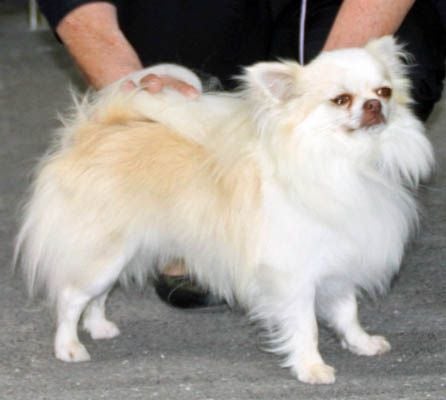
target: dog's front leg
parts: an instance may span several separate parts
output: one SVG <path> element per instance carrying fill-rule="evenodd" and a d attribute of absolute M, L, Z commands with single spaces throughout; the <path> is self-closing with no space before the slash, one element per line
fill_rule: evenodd
<path fill-rule="evenodd" d="M 279 299 L 275 296 L 269 298 L 258 315 L 270 327 L 272 351 L 286 356 L 282 366 L 288 367 L 295 373 L 300 381 L 313 384 L 329 384 L 335 381 L 335 370 L 323 361 L 318 349 L 318 330 L 315 312 L 315 291 L 313 287 L 305 287 L 288 282 L 286 290 L 286 296 Z"/>
<path fill-rule="evenodd" d="M 313 289 L 307 289 L 300 293 L 299 296 L 292 300 L 290 304 L 290 318 L 289 322 L 285 320 L 283 326 L 283 332 L 289 339 L 290 351 L 286 361 L 301 382 L 315 384 L 327 384 L 335 382 L 335 370 L 324 362 L 318 350 L 318 329 L 315 311 L 315 297 Z"/>
<path fill-rule="evenodd" d="M 330 294 L 328 295 L 322 293 L 317 297 L 318 309 L 318 315 L 326 321 L 337 333 L 341 339 L 342 346 L 359 355 L 373 356 L 382 354 L 388 352 L 391 346 L 383 336 L 374 335 L 370 335 L 364 330 L 359 321 L 357 302 L 353 288 L 345 288 L 341 286 L 342 290 L 333 285 L 330 287 L 324 286 L 321 291 Z"/>

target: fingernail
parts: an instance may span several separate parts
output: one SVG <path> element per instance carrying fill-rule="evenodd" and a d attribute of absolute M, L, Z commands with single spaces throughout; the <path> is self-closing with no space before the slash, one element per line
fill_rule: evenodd
<path fill-rule="evenodd" d="M 144 85 L 150 92 L 154 93 L 158 93 L 162 88 L 162 83 L 157 80 L 153 79 L 146 82 L 146 84 Z"/>
<path fill-rule="evenodd" d="M 133 81 L 131 81 L 130 80 L 122 83 L 120 87 L 124 92 L 128 92 L 136 88 L 136 86 Z"/>
<path fill-rule="evenodd" d="M 200 96 L 200 92 L 194 88 L 188 88 L 186 92 L 187 97 L 192 98 L 190 99 L 195 99 L 199 97 Z"/>

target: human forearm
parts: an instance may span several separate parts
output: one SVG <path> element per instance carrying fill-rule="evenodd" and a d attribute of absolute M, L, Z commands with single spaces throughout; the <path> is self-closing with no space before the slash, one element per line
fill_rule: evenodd
<path fill-rule="evenodd" d="M 415 1 L 416 0 L 400 0 L 396 1 L 382 0 L 344 0 L 328 37 L 324 46 L 324 50 L 330 50 L 342 47 L 354 47 L 364 45 L 369 39 L 395 33 Z"/>
<path fill-rule="evenodd" d="M 141 63 L 136 53 L 119 28 L 115 7 L 111 4 L 104 2 L 86 4 L 70 12 L 56 27 L 56 31 L 85 76 L 90 85 L 98 89 L 142 67 Z"/>

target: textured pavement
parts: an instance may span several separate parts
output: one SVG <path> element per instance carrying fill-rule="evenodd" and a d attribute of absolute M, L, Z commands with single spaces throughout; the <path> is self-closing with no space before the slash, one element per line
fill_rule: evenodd
<path fill-rule="evenodd" d="M 446 399 L 446 99 L 440 103 L 428 123 L 429 133 L 437 151 L 438 169 L 435 181 L 423 188 L 420 197 L 424 212 L 422 230 L 409 248 L 399 277 L 388 295 L 375 301 L 364 299 L 361 306 L 361 318 L 369 331 L 386 335 L 393 347 L 391 353 L 375 358 L 359 357 L 343 350 L 331 332 L 322 328 L 320 334 L 321 351 L 326 361 L 337 368 L 337 382 L 330 386 L 312 386 L 299 383 L 288 371 L 280 368 L 278 357 L 262 351 L 258 329 L 239 311 L 185 312 L 169 308 L 160 302 L 150 286 L 144 292 L 115 290 L 109 300 L 109 315 L 120 327 L 122 334 L 115 339 L 95 342 L 82 332 L 81 337 L 93 358 L 90 363 L 66 364 L 54 359 L 52 349 L 53 323 L 47 310 L 40 303 L 30 303 L 26 297 L 23 283 L 19 275 L 12 275 L 10 267 L 13 238 L 17 228 L 18 204 L 29 184 L 29 177 L 36 158 L 44 152 L 50 140 L 50 131 L 58 125 L 56 116 L 69 102 L 68 86 L 82 87 L 80 78 L 63 48 L 48 31 L 31 33 L 27 30 L 25 13 L 0 2 L 0 400 L 80 399 L 179 399 L 184 400 L 305 399 L 394 400 Z"/>

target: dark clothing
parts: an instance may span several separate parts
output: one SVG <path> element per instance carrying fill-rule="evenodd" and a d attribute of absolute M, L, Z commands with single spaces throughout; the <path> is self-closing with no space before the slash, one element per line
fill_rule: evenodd
<path fill-rule="evenodd" d="M 138 0 L 107 0 L 117 5 L 120 27 L 139 55 L 144 65 L 166 62 L 179 63 L 205 75 L 217 76 L 225 88 L 230 89 L 236 84 L 232 77 L 242 72 L 240 67 L 262 60 L 274 60 L 278 58 L 297 59 L 299 51 L 299 29 L 301 2 L 294 0 L 220 0 L 216 1 L 202 0 L 164 0 L 161 7 L 156 1 Z M 415 61 L 409 72 L 412 80 L 416 114 L 425 120 L 441 95 L 444 76 L 446 47 L 445 30 L 441 22 L 440 14 L 434 5 L 445 8 L 445 1 L 431 0 L 417 0 L 396 35 L 414 57 Z M 306 12 L 304 57 L 306 63 L 320 52 L 342 1 L 338 0 L 308 0 Z M 91 0 L 39 0 L 40 5 L 51 26 L 55 27 L 63 16 L 72 9 Z"/>
<path fill-rule="evenodd" d="M 446 29 L 446 1 L 444 0 L 432 0 L 436 8 L 436 9 L 439 14 L 444 28 Z"/>

